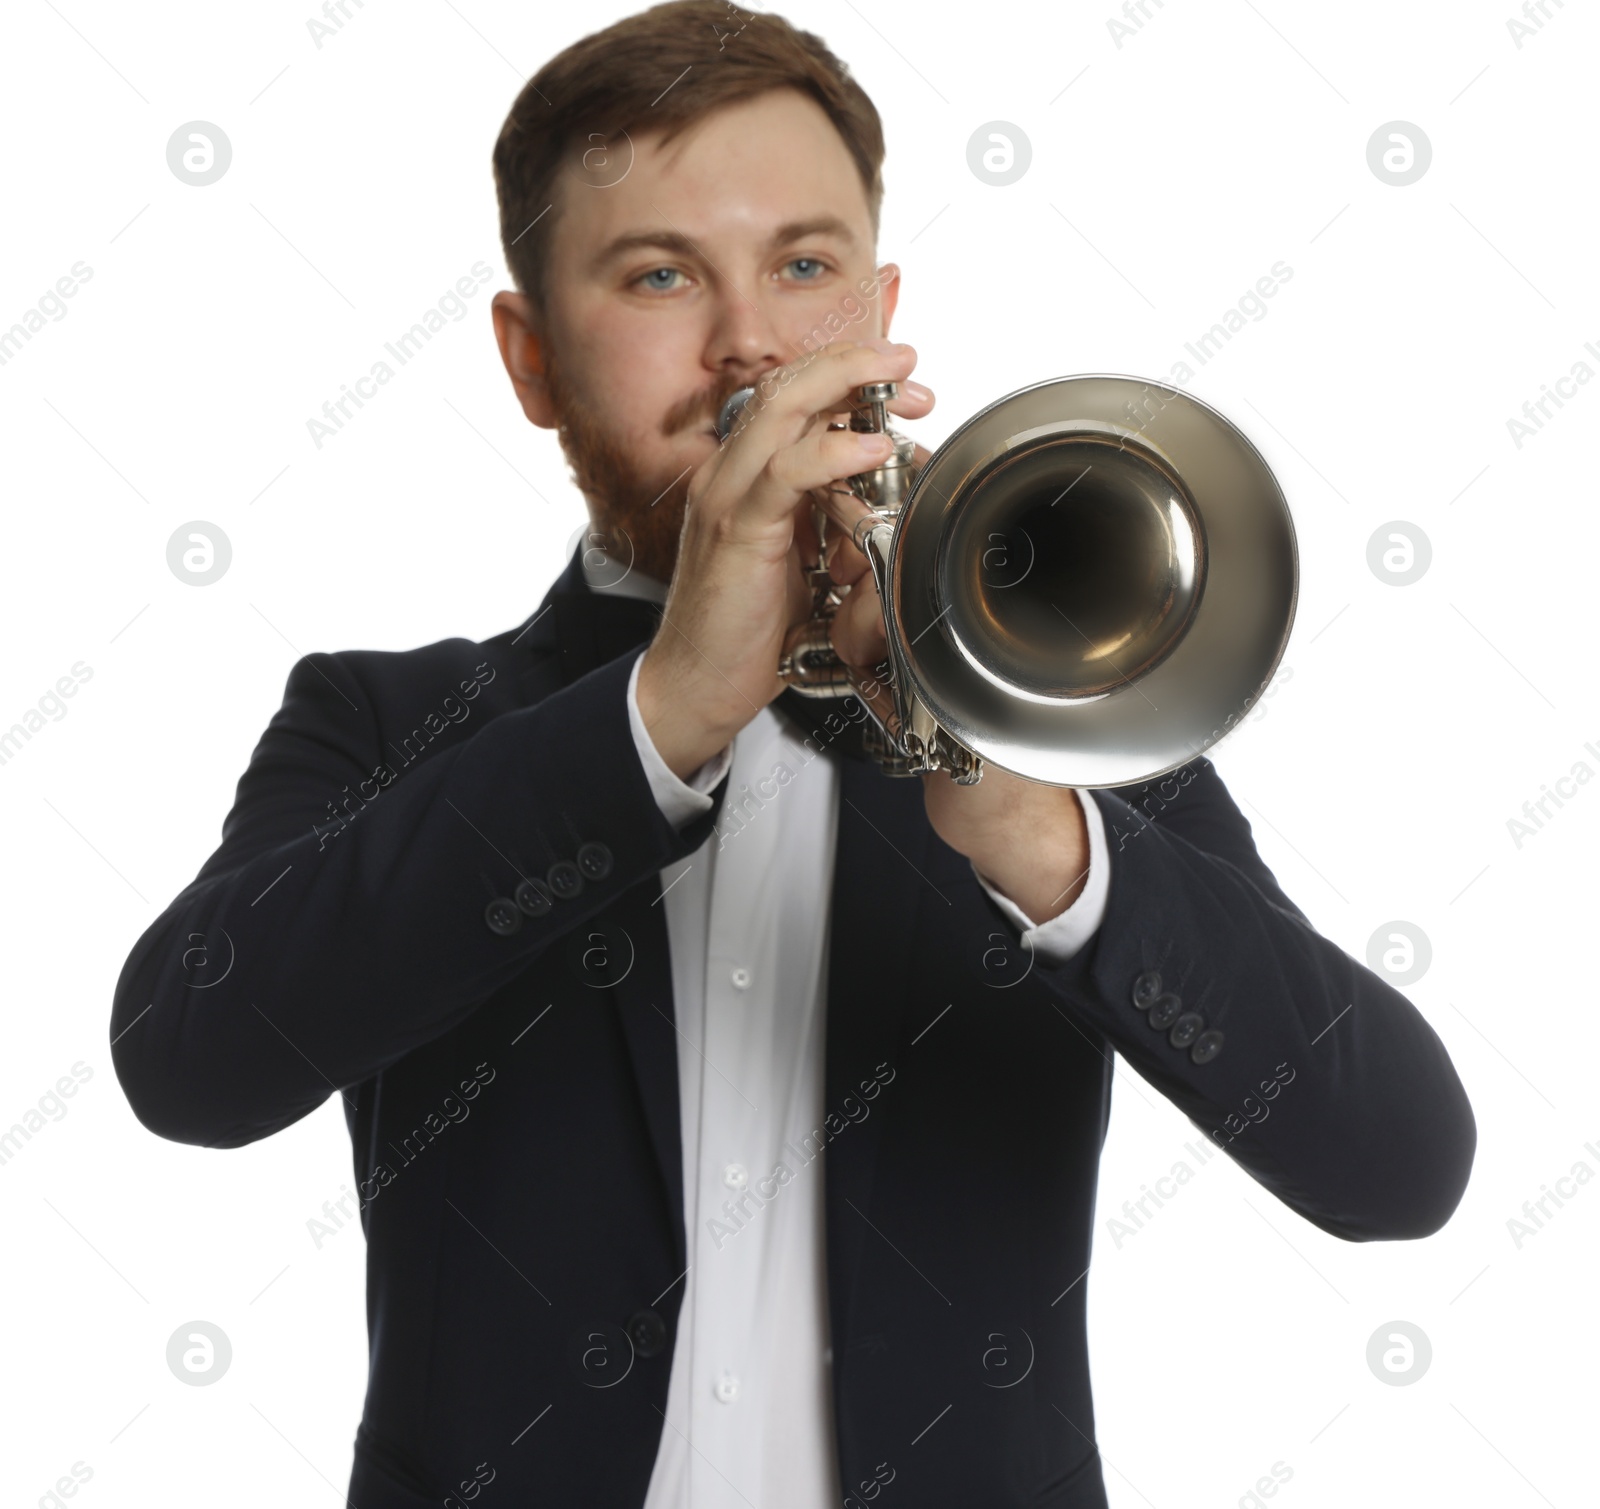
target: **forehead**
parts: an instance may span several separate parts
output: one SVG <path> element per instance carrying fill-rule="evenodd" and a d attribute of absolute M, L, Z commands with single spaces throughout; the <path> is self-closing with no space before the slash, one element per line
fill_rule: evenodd
<path fill-rule="evenodd" d="M 574 143 L 557 187 L 551 250 L 553 260 L 594 257 L 618 237 L 649 231 L 676 232 L 708 246 L 763 242 L 780 226 L 834 215 L 852 229 L 861 245 L 871 245 L 870 220 L 864 184 L 842 137 L 817 103 L 797 90 L 782 89 L 715 110 L 663 143 L 659 132 L 637 130 L 609 140 L 596 137 Z"/>

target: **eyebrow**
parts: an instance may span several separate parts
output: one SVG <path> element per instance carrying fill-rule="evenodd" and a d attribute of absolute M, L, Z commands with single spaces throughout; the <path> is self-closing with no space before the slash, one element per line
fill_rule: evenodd
<path fill-rule="evenodd" d="M 689 238 L 670 230 L 650 230 L 624 234 L 610 241 L 595 259 L 595 266 L 604 266 L 634 251 L 642 249 L 660 249 L 686 257 L 702 255 Z M 779 227 L 769 239 L 764 250 L 771 252 L 808 237 L 821 235 L 832 236 L 853 247 L 858 239 L 846 222 L 834 215 L 823 214 L 789 222 Z"/>

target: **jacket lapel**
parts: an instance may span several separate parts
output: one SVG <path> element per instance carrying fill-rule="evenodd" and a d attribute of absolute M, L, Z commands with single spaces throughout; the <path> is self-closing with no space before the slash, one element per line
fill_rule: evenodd
<path fill-rule="evenodd" d="M 845 731 L 828 741 L 827 750 L 840 755 L 840 797 L 827 969 L 825 1111 L 843 1117 L 842 1103 L 883 1065 L 897 1073 L 905 980 L 900 951 L 883 940 L 910 940 L 928 837 L 920 780 L 886 778 L 860 747 L 860 719 L 844 718 Z M 677 1043 L 667 928 L 655 875 L 620 897 L 607 915 L 633 940 L 635 965 L 611 991 L 666 1191 L 680 1263 L 686 1260 Z M 589 589 L 576 550 L 536 613 L 507 639 L 535 659 L 523 674 L 524 700 L 531 700 L 540 681 L 548 688 L 552 660 L 562 686 L 653 638 L 661 612 L 655 603 Z M 826 1187 L 829 1274 L 835 1337 L 846 1335 L 845 1302 L 867 1224 L 850 1206 L 867 1211 L 880 1138 L 881 1114 L 870 1114 L 830 1146 Z M 787 690 L 773 704 L 804 736 L 823 726 L 830 713 L 849 711 L 854 702 L 809 699 Z"/>
<path fill-rule="evenodd" d="M 621 981 L 609 988 L 665 1189 L 666 1209 L 680 1263 L 684 1261 L 682 1153 L 676 1035 L 668 933 L 658 877 L 653 874 L 626 891 L 603 915 L 633 942 L 633 964 Z M 647 600 L 591 590 L 583 576 L 580 553 L 576 551 L 524 632 L 521 643 L 540 654 L 548 687 L 551 656 L 561 685 L 568 685 L 599 666 L 649 642 L 660 620 L 659 606 Z"/>
<path fill-rule="evenodd" d="M 633 942 L 635 966 L 611 990 L 664 1184 L 680 1269 L 685 1264 L 684 1201 L 677 1039 L 668 936 L 659 880 L 655 875 L 624 893 L 608 914 Z"/>

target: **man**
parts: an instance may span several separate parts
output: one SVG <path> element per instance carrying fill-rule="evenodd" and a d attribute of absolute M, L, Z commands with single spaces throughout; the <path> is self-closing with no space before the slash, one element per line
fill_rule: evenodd
<path fill-rule="evenodd" d="M 779 696 L 778 646 L 808 605 L 799 568 L 815 555 L 814 502 L 846 533 L 861 509 L 829 488 L 883 454 L 831 424 L 859 383 L 895 379 L 903 417 L 930 412 L 911 348 L 887 341 L 899 270 L 874 261 L 883 138 L 871 103 L 819 40 L 775 18 L 694 1 L 657 7 L 576 44 L 543 68 L 517 99 L 494 154 L 504 239 L 519 291 L 494 300 L 499 350 L 528 419 L 559 431 L 595 527 L 533 615 L 489 642 L 305 656 L 243 777 L 218 850 L 133 950 L 116 989 L 113 1060 L 138 1117 L 160 1135 L 217 1148 L 254 1142 L 343 1095 L 369 1257 L 370 1381 L 349 1498 L 362 1509 L 489 1502 L 818 1509 L 827 1504 L 1104 1506 L 1087 1367 L 1084 1281 L 1115 1050 L 1293 1211 L 1349 1241 L 1417 1238 L 1439 1230 L 1461 1199 L 1476 1146 L 1472 1111 L 1439 1039 L 1409 1002 L 1313 929 L 1258 857 L 1246 822 L 1203 757 L 1163 780 L 1106 792 L 1034 785 L 990 765 L 977 785 L 887 778 L 859 749 L 862 706 Z M 845 545 L 834 568 L 847 593 L 834 644 L 853 666 L 882 657 L 882 615 L 861 555 Z M 712 424 L 727 395 L 757 384 L 748 421 L 720 447 Z M 1176 1275 L 1165 1304 L 1203 1303 Z"/>

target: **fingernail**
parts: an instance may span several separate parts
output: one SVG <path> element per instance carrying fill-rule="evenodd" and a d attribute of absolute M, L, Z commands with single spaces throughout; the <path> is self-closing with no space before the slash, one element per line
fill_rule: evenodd
<path fill-rule="evenodd" d="M 908 379 L 902 385 L 908 395 L 921 399 L 931 399 L 933 395 L 931 390 L 922 384 Z"/>

